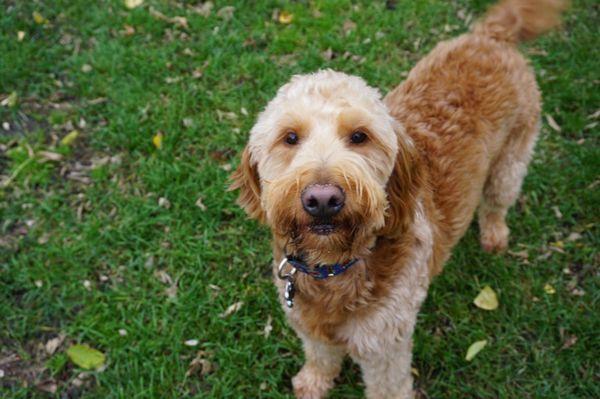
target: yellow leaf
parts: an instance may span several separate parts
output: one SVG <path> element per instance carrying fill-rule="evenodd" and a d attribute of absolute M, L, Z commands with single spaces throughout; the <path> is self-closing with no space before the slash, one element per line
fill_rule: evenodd
<path fill-rule="evenodd" d="M 551 285 L 549 284 L 545 284 L 544 289 L 544 290 L 547 294 L 552 295 L 556 293 L 556 292 L 555 288 Z"/>
<path fill-rule="evenodd" d="M 132 9 L 137 7 L 143 4 L 144 0 L 124 0 L 124 2 L 125 6 L 129 9 Z"/>
<path fill-rule="evenodd" d="M 13 91 L 11 94 L 0 102 L 0 105 L 5 106 L 11 107 L 11 108 L 16 106 L 18 99 L 18 95 L 16 91 Z"/>
<path fill-rule="evenodd" d="M 481 341 L 477 341 L 470 345 L 467 351 L 465 358 L 466 361 L 471 361 L 487 344 L 487 340 L 479 340 Z"/>
<path fill-rule="evenodd" d="M 280 11 L 278 19 L 279 23 L 284 24 L 290 24 L 293 20 L 293 14 L 290 13 L 286 11 Z"/>
<path fill-rule="evenodd" d="M 77 130 L 73 130 L 60 140 L 60 145 L 67 146 L 71 145 L 76 139 L 79 135 L 79 133 Z"/>
<path fill-rule="evenodd" d="M 80 367 L 86 369 L 97 369 L 103 366 L 105 361 L 105 355 L 101 352 L 86 345 L 73 345 L 66 351 L 67 355 L 71 360 L 75 364 Z"/>
<path fill-rule="evenodd" d="M 44 24 L 48 22 L 48 20 L 44 17 L 37 11 L 34 11 L 32 14 L 34 20 L 36 24 L 40 24 L 38 25 Z"/>
<path fill-rule="evenodd" d="M 23 31 L 18 31 L 17 34 L 17 39 L 19 42 L 23 41 L 24 38 L 26 33 Z"/>
<path fill-rule="evenodd" d="M 478 307 L 485 310 L 494 310 L 498 308 L 498 301 L 497 296 L 493 289 L 489 286 L 485 286 L 480 292 L 474 300 L 473 303 Z"/>
<path fill-rule="evenodd" d="M 153 136 L 152 141 L 153 145 L 158 149 L 161 149 L 162 147 L 163 137 L 164 137 L 162 132 L 158 132 Z"/>

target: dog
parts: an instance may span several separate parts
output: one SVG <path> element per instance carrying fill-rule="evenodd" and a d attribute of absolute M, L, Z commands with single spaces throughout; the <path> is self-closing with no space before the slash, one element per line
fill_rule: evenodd
<path fill-rule="evenodd" d="M 477 209 L 482 249 L 493 252 L 503 251 L 508 245 L 509 230 L 504 217 L 518 196 L 540 128 L 541 99 L 532 68 L 518 50 L 517 43 L 534 38 L 558 26 L 567 4 L 559 0 L 504 0 L 490 8 L 468 33 L 439 44 L 411 70 L 405 81 L 383 98 L 377 89 L 368 86 L 361 78 L 330 70 L 292 77 L 267 105 L 252 128 L 238 168 L 233 172 L 231 189 L 239 189 L 238 203 L 249 216 L 269 226 L 272 233 L 275 281 L 287 319 L 304 344 L 305 364 L 291 382 L 297 398 L 323 398 L 331 388 L 346 354 L 361 366 L 367 398 L 410 398 L 414 396 L 411 368 L 412 336 L 418 311 L 426 296 L 431 279 L 440 272 L 451 251 L 468 228 Z"/>

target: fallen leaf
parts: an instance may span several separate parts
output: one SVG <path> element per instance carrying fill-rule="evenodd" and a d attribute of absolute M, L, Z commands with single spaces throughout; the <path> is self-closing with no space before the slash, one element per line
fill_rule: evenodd
<path fill-rule="evenodd" d="M 18 95 L 16 91 L 13 91 L 12 93 L 5 98 L 0 102 L 0 105 L 5 106 L 12 107 L 10 108 L 15 107 L 18 101 Z"/>
<path fill-rule="evenodd" d="M 48 20 L 44 17 L 37 11 L 32 12 L 32 16 L 34 20 L 35 23 L 40 25 L 48 23 Z"/>
<path fill-rule="evenodd" d="M 334 57 L 334 53 L 331 47 L 329 47 L 329 48 L 321 53 L 322 58 L 327 61 L 330 60 L 332 60 Z"/>
<path fill-rule="evenodd" d="M 419 377 L 420 375 L 418 369 L 417 369 L 413 367 L 411 367 L 411 375 L 412 373 L 415 377 Z"/>
<path fill-rule="evenodd" d="M 571 242 L 576 241 L 582 238 L 582 235 L 576 232 L 572 232 L 567 238 L 566 240 Z"/>
<path fill-rule="evenodd" d="M 181 16 L 169 17 L 154 8 L 154 7 L 150 6 L 149 11 L 152 16 L 160 20 L 162 20 L 179 26 L 183 28 L 188 28 L 188 23 L 186 18 Z"/>
<path fill-rule="evenodd" d="M 222 318 L 227 317 L 236 312 L 243 306 L 243 301 L 239 301 L 229 306 L 224 312 L 219 315 Z"/>
<path fill-rule="evenodd" d="M 278 22 L 282 24 L 290 24 L 293 20 L 293 14 L 290 13 L 286 11 L 281 11 L 279 14 L 278 18 Z"/>
<path fill-rule="evenodd" d="M 551 208 L 554 212 L 557 219 L 562 219 L 563 217 L 563 215 L 560 210 L 558 206 L 552 206 Z"/>
<path fill-rule="evenodd" d="M 88 345 L 77 344 L 70 347 L 67 351 L 67 355 L 75 365 L 85 369 L 97 369 L 103 366 L 107 357 L 101 352 L 88 346 Z"/>
<path fill-rule="evenodd" d="M 150 255 L 146 260 L 144 264 L 145 268 L 150 269 L 154 267 L 155 259 L 153 255 Z"/>
<path fill-rule="evenodd" d="M 57 392 L 57 384 L 54 380 L 50 379 L 41 382 L 36 385 L 36 388 L 42 391 L 47 393 L 54 394 Z"/>
<path fill-rule="evenodd" d="M 63 155 L 62 154 L 48 151 L 40 151 L 36 154 L 44 161 L 50 161 L 57 162 L 62 160 L 63 159 Z"/>
<path fill-rule="evenodd" d="M 356 29 L 356 23 L 351 20 L 347 20 L 345 21 L 344 22 L 342 28 L 345 34 L 348 35 L 355 29 Z"/>
<path fill-rule="evenodd" d="M 498 308 L 498 303 L 497 296 L 493 289 L 489 286 L 485 286 L 480 292 L 474 300 L 473 303 L 478 307 L 485 310 L 494 310 Z"/>
<path fill-rule="evenodd" d="M 137 7 L 143 4 L 144 0 L 124 0 L 124 2 L 125 6 L 129 9 L 132 9 Z"/>
<path fill-rule="evenodd" d="M 126 24 L 122 27 L 125 29 L 121 32 L 122 35 L 127 36 L 131 36 L 135 34 L 135 29 L 133 26 Z"/>
<path fill-rule="evenodd" d="M 199 68 L 195 68 L 192 72 L 192 76 L 194 79 L 198 79 L 202 77 L 203 75 L 203 70 Z"/>
<path fill-rule="evenodd" d="M 591 130 L 597 127 L 599 123 L 597 122 L 592 122 L 592 123 L 585 125 L 583 129 L 586 130 Z"/>
<path fill-rule="evenodd" d="M 571 347 L 578 341 L 578 337 L 574 335 L 571 335 L 567 336 L 561 349 L 567 349 Z"/>
<path fill-rule="evenodd" d="M 185 375 L 188 377 L 199 372 L 203 376 L 208 374 L 213 370 L 212 363 L 205 357 L 209 357 L 209 353 L 205 351 L 201 350 L 197 352 L 196 356 L 190 363 Z"/>
<path fill-rule="evenodd" d="M 172 23 L 180 26 L 183 28 L 189 28 L 187 18 L 180 16 L 175 16 L 170 19 L 171 24 Z"/>
<path fill-rule="evenodd" d="M 165 290 L 165 293 L 169 299 L 170 297 L 171 299 L 176 298 L 178 289 L 178 282 L 177 279 L 174 283 Z"/>
<path fill-rule="evenodd" d="M 166 209 L 170 209 L 171 205 L 170 201 L 166 198 L 164 197 L 160 197 L 158 201 L 158 205 Z"/>
<path fill-rule="evenodd" d="M 564 248 L 564 244 L 563 242 L 559 240 L 550 244 L 549 248 L 552 252 L 553 251 L 564 254 L 565 252 L 563 248 Z"/>
<path fill-rule="evenodd" d="M 45 345 L 45 349 L 47 354 L 50 355 L 54 354 L 63 342 L 66 337 L 66 335 L 61 333 L 58 336 L 47 341 Z"/>
<path fill-rule="evenodd" d="M 84 381 L 77 377 L 70 383 L 74 386 L 77 387 L 81 387 L 84 383 Z"/>
<path fill-rule="evenodd" d="M 221 122 L 224 119 L 234 120 L 237 119 L 237 114 L 233 113 L 235 112 L 230 112 L 218 110 L 216 110 L 218 118 Z"/>
<path fill-rule="evenodd" d="M 547 294 L 552 295 L 556 293 L 556 292 L 555 288 L 551 285 L 547 283 L 544 287 L 544 290 Z"/>
<path fill-rule="evenodd" d="M 25 36 L 26 33 L 23 31 L 18 31 L 17 34 L 17 40 L 20 42 L 24 40 Z"/>
<path fill-rule="evenodd" d="M 203 211 L 205 211 L 207 209 L 206 205 L 204 205 L 202 196 L 201 198 L 200 196 L 195 203 L 195 205 Z"/>
<path fill-rule="evenodd" d="M 159 131 L 153 136 L 152 141 L 153 145 L 158 149 L 160 149 L 162 148 L 163 138 L 164 137 L 162 132 Z"/>
<path fill-rule="evenodd" d="M 585 295 L 585 291 L 583 289 L 576 287 L 570 291 L 571 295 L 579 297 L 581 297 Z"/>
<path fill-rule="evenodd" d="M 37 240 L 38 244 L 42 245 L 46 244 L 49 240 L 50 239 L 50 235 L 49 233 L 45 233 Z"/>
<path fill-rule="evenodd" d="M 169 274 L 166 271 L 162 270 L 155 270 L 154 275 L 161 283 L 171 285 L 173 284 L 173 280 Z"/>
<path fill-rule="evenodd" d="M 227 6 L 222 8 L 217 12 L 217 16 L 227 21 L 232 19 L 235 9 L 235 7 L 231 6 Z"/>
<path fill-rule="evenodd" d="M 165 79 L 165 83 L 169 84 L 173 84 L 178 82 L 181 81 L 182 77 L 166 77 Z"/>
<path fill-rule="evenodd" d="M 194 122 L 192 118 L 183 118 L 182 123 L 184 127 L 188 128 L 193 126 Z"/>
<path fill-rule="evenodd" d="M 79 135 L 79 131 L 77 130 L 73 130 L 60 140 L 60 145 L 68 146 L 72 144 L 77 138 Z"/>
<path fill-rule="evenodd" d="M 191 8 L 194 12 L 204 17 L 206 17 L 210 16 L 212 10 L 214 6 L 214 5 L 211 1 L 207 1 L 199 5 Z"/>
<path fill-rule="evenodd" d="M 272 325 L 272 317 L 273 316 L 269 315 L 265 326 L 263 330 L 263 335 L 266 337 L 264 338 L 268 338 L 273 328 Z"/>
<path fill-rule="evenodd" d="M 470 345 L 467 351 L 465 358 L 466 361 L 471 361 L 487 344 L 487 340 L 479 340 L 481 341 L 477 341 Z"/>
<path fill-rule="evenodd" d="M 546 115 L 546 119 L 548 124 L 551 128 L 557 132 L 561 132 L 561 128 L 551 115 L 547 114 Z"/>

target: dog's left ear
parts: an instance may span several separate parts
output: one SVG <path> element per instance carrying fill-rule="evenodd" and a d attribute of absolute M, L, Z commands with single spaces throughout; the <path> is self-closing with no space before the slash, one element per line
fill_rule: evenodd
<path fill-rule="evenodd" d="M 389 205 L 385 219 L 385 225 L 379 233 L 383 235 L 393 235 L 400 234 L 408 228 L 413 221 L 414 212 L 418 195 L 424 183 L 422 161 L 417 150 L 412 142 L 406 142 L 399 137 L 399 147 L 393 171 L 388 181 L 386 189 Z"/>
<path fill-rule="evenodd" d="M 252 163 L 251 154 L 247 145 L 242 153 L 240 164 L 230 177 L 231 183 L 228 190 L 233 190 L 240 189 L 237 202 L 246 212 L 252 218 L 256 219 L 260 222 L 264 222 L 264 212 L 261 206 L 260 197 L 261 188 L 259 175 L 257 169 L 256 164 Z"/>

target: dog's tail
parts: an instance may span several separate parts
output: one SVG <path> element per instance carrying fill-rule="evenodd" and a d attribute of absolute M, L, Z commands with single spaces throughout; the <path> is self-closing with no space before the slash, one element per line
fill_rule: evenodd
<path fill-rule="evenodd" d="M 491 7 L 486 14 L 473 28 L 473 33 L 486 36 L 496 40 L 515 44 L 519 42 L 533 39 L 542 34 L 560 25 L 561 23 L 561 14 L 568 6 L 568 0 L 501 0 L 499 3 Z"/>

